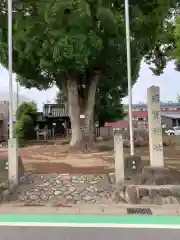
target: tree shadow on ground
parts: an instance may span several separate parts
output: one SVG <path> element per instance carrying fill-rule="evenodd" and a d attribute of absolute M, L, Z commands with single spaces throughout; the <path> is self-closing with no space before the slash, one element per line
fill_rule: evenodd
<path fill-rule="evenodd" d="M 76 174 L 107 174 L 115 171 L 114 170 L 114 169 L 101 166 L 85 167 L 79 167 L 73 166 L 69 164 L 63 163 L 29 163 L 31 164 L 26 164 L 25 169 L 25 170 L 34 174 L 41 174 L 56 173 L 61 174 L 65 173 Z"/>

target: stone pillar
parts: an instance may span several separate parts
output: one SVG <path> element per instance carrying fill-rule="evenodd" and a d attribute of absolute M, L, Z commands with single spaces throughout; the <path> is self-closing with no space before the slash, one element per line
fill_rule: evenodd
<path fill-rule="evenodd" d="M 116 183 L 123 182 L 124 180 L 124 164 L 123 147 L 123 139 L 121 133 L 119 129 L 113 129 L 114 135 L 114 149 L 115 165 L 115 173 Z"/>
<path fill-rule="evenodd" d="M 17 147 L 18 149 L 17 144 L 17 140 L 14 138 L 8 140 L 8 178 L 10 186 L 10 188 L 12 188 L 17 185 L 18 185 L 18 158 Z"/>
<path fill-rule="evenodd" d="M 152 86 L 148 88 L 147 93 L 148 111 L 148 115 L 149 135 L 149 139 L 150 159 L 150 163 L 151 167 L 164 167 L 163 145 L 162 132 L 161 120 L 160 109 L 160 90 L 158 86 Z"/>
<path fill-rule="evenodd" d="M 0 101 L 0 112 L 3 116 L 2 127 L 2 136 L 3 140 L 7 141 L 8 139 L 8 131 L 9 115 L 9 103 L 6 101 Z"/>

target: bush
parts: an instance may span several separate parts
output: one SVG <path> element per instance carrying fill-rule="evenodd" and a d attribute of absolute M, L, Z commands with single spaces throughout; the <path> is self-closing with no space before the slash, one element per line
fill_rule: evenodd
<path fill-rule="evenodd" d="M 22 103 L 17 110 L 16 115 L 16 122 L 14 126 L 14 134 L 18 141 L 19 146 L 24 146 L 27 141 L 27 140 L 32 139 L 35 135 L 35 127 L 36 123 L 37 109 L 35 103 L 31 102 L 32 103 L 28 103 L 24 102 L 26 103 Z"/>
<path fill-rule="evenodd" d="M 21 118 L 25 115 L 26 115 L 30 116 L 33 120 L 34 122 L 36 121 L 37 113 L 37 107 L 35 103 L 33 102 L 25 102 L 21 104 L 18 108 L 16 112 L 16 120 L 21 120 Z"/>

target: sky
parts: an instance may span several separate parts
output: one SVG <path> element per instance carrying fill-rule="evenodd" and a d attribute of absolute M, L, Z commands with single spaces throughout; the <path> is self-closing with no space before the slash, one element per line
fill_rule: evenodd
<path fill-rule="evenodd" d="M 160 87 L 161 101 L 166 102 L 170 101 L 177 102 L 177 94 L 180 94 L 180 72 L 175 72 L 173 63 L 169 63 L 163 74 L 160 76 L 154 76 L 149 68 L 149 66 L 143 63 L 141 67 L 140 74 L 139 78 L 133 88 L 132 93 L 133 103 L 146 102 L 147 94 L 147 88 L 151 86 L 151 85 L 155 85 Z M 36 102 L 39 110 L 42 110 L 43 103 L 47 103 L 47 101 L 54 102 L 57 90 L 56 87 L 50 89 L 45 91 L 39 91 L 35 89 L 30 90 L 20 87 L 19 94 L 24 96 Z M 7 70 L 0 65 L 0 92 L 8 92 L 9 85 L 8 80 L 8 74 Z M 13 77 L 13 89 L 15 93 L 16 91 L 15 74 Z M 123 101 L 124 103 L 128 103 L 128 99 L 126 97 Z"/>

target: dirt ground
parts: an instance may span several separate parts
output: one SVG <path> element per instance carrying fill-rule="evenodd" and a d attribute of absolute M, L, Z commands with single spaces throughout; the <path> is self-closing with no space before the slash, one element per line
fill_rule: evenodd
<path fill-rule="evenodd" d="M 32 144 L 29 146 L 19 149 L 19 155 L 21 156 L 26 171 L 33 173 L 40 174 L 53 173 L 61 173 L 96 174 L 114 172 L 113 142 L 111 141 L 101 142 L 97 144 L 97 148 L 94 152 L 88 153 L 69 153 L 69 145 L 56 140 L 56 141 L 50 143 Z M 178 137 L 178 142 L 173 146 L 164 147 L 165 166 L 166 165 L 180 170 L 180 142 Z M 142 148 L 136 148 L 135 151 L 136 154 L 141 156 L 143 160 L 149 160 L 149 150 L 146 146 Z M 129 154 L 129 149 L 124 148 L 124 154 L 125 156 Z M 1 150 L 0 155 L 4 154 L 6 152 Z M 172 140 L 175 141 L 175 138 Z"/>

